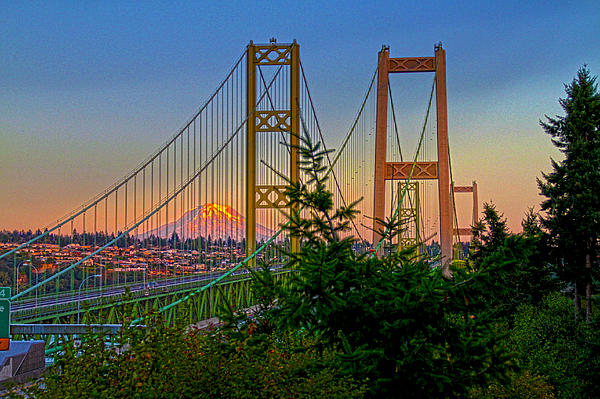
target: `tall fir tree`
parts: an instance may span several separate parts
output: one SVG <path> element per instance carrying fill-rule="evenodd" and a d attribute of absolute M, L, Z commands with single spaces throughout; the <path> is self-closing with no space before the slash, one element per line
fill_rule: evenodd
<path fill-rule="evenodd" d="M 503 214 L 498 212 L 494 203 L 484 203 L 483 218 L 473 226 L 473 239 L 470 246 L 470 253 L 469 257 L 470 263 L 470 267 L 474 270 L 479 270 L 482 264 L 484 258 L 490 255 L 503 245 L 505 240 L 509 235 L 506 219 Z"/>
<path fill-rule="evenodd" d="M 540 121 L 541 126 L 552 138 L 552 142 L 566 156 L 562 162 L 551 160 L 553 169 L 551 173 L 543 174 L 543 179 L 538 179 L 538 185 L 542 195 L 546 197 L 541 206 L 546 215 L 541 221 L 546 230 L 549 246 L 561 277 L 575 286 L 575 299 L 576 313 L 581 308 L 580 296 L 585 289 L 586 299 L 586 317 L 589 321 L 591 316 L 593 276 L 598 272 L 598 255 L 600 251 L 600 191 L 598 187 L 600 180 L 600 97 L 596 83 L 596 77 L 592 77 L 588 69 L 584 66 L 569 85 L 565 85 L 566 98 L 558 100 L 566 116 L 546 117 L 546 121 Z"/>
<path fill-rule="evenodd" d="M 526 211 L 524 219 L 523 218 L 521 224 L 523 231 L 523 235 L 526 237 L 538 237 L 542 236 L 543 232 L 540 223 L 541 219 L 539 213 L 534 211 L 533 206 Z"/>

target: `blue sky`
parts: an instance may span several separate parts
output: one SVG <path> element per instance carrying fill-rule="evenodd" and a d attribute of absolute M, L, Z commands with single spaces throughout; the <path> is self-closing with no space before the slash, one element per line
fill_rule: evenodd
<path fill-rule="evenodd" d="M 336 145 L 351 123 L 375 66 L 378 52 L 383 44 L 391 46 L 391 57 L 432 56 L 434 44 L 442 40 L 447 52 L 449 131 L 453 153 L 455 178 L 458 184 L 478 180 L 481 201 L 494 201 L 516 231 L 525 208 L 540 204 L 534 178 L 549 167 L 549 156 L 560 157 L 537 123 L 544 115 L 561 113 L 557 100 L 564 95 L 563 83 L 570 82 L 578 69 L 586 63 L 594 76 L 600 74 L 600 7 L 595 1 L 562 2 L 514 1 L 492 2 L 355 2 L 192 2 L 56 1 L 34 2 L 15 1 L 3 5 L 0 21 L 0 174 L 4 194 L 0 200 L 0 228 L 32 228 L 49 223 L 89 199 L 129 171 L 180 127 L 212 92 L 250 41 L 265 42 L 272 36 L 285 43 L 297 38 L 301 46 L 301 57 L 324 130 L 331 145 Z M 395 82 L 400 97 L 404 87 L 417 100 L 404 103 L 407 120 L 423 117 L 429 83 L 426 78 Z"/>

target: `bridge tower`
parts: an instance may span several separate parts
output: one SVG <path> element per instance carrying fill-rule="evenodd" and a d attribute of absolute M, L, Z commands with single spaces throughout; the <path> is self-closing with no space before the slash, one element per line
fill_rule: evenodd
<path fill-rule="evenodd" d="M 389 74 L 394 73 L 435 72 L 437 128 L 437 149 L 438 157 L 437 161 L 423 162 L 417 162 L 412 180 L 433 179 L 438 180 L 440 229 L 440 240 L 442 252 L 442 271 L 447 278 L 451 275 L 449 266 L 452 259 L 452 207 L 450 187 L 449 157 L 447 118 L 446 71 L 445 51 L 441 44 L 435 45 L 435 57 L 389 58 L 389 47 L 383 47 L 379 54 L 377 89 L 375 160 L 374 192 L 373 203 L 373 242 L 379 241 L 381 237 L 377 232 L 382 227 L 376 220 L 385 218 L 385 194 L 386 180 L 407 180 L 411 171 L 412 162 L 387 162 L 386 146 L 387 140 L 387 129 Z"/>
<path fill-rule="evenodd" d="M 269 45 L 258 45 L 251 42 L 247 48 L 247 106 L 246 179 L 246 253 L 250 256 L 256 249 L 256 219 L 257 209 L 281 208 L 290 208 L 290 214 L 296 213 L 298 209 L 292 208 L 284 194 L 285 185 L 265 185 L 257 184 L 256 177 L 257 158 L 256 153 L 256 134 L 279 133 L 289 134 L 290 152 L 290 171 L 289 180 L 293 183 L 299 183 L 299 154 L 298 150 L 300 126 L 299 103 L 300 73 L 299 46 L 295 40 L 292 44 L 278 44 L 273 40 Z M 257 71 L 258 66 L 287 66 L 289 70 L 289 109 L 282 109 L 260 110 L 257 103 L 256 93 Z M 291 251 L 296 253 L 299 249 L 299 237 L 291 237 Z M 253 258 L 248 264 L 252 266 L 256 263 Z"/>
<path fill-rule="evenodd" d="M 472 219 L 471 226 L 474 226 L 477 222 L 479 217 L 478 204 L 478 197 L 477 184 L 474 180 L 471 186 L 457 186 L 452 183 L 451 188 L 452 193 L 472 193 Z M 457 226 L 455 230 L 455 235 L 460 237 L 461 236 L 472 236 L 472 227 L 462 227 Z"/>

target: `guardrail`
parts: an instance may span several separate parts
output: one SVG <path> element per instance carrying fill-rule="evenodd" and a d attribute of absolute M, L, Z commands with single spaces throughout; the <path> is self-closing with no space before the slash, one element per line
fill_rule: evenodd
<path fill-rule="evenodd" d="M 107 335 L 117 335 L 122 328 L 122 324 L 11 324 L 10 329 L 11 335 L 82 335 L 88 333 Z M 145 325 L 135 326 L 138 327 L 146 327 Z"/>

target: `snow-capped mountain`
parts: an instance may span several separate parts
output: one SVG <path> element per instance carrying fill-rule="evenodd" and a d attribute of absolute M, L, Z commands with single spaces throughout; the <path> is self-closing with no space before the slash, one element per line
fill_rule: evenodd
<path fill-rule="evenodd" d="M 226 239 L 228 237 L 241 240 L 246 235 L 246 220 L 243 216 L 230 206 L 213 203 L 208 203 L 185 213 L 181 218 L 174 222 L 162 225 L 143 234 L 147 236 L 152 235 L 163 238 L 167 238 L 172 236 L 174 231 L 181 239 L 192 238 L 197 238 L 199 234 L 203 237 L 222 238 Z M 267 239 L 275 232 L 257 223 L 256 230 L 257 240 Z"/>

